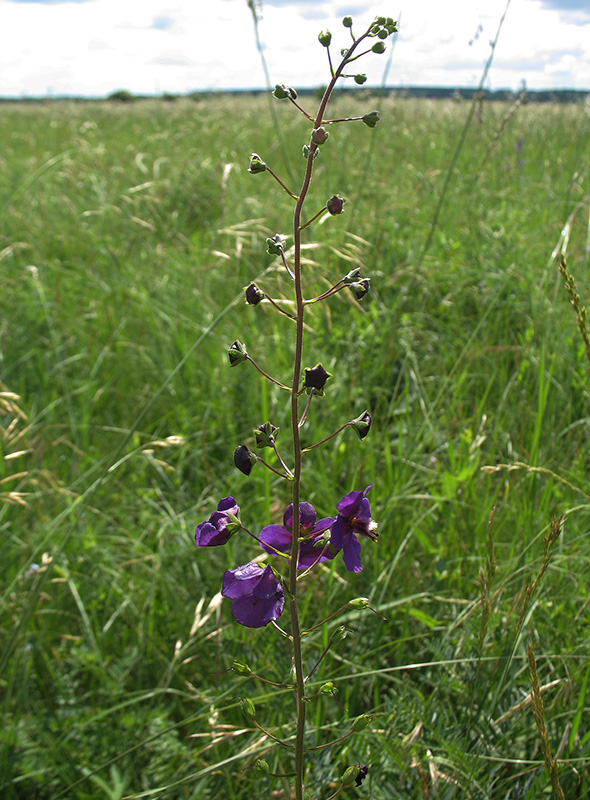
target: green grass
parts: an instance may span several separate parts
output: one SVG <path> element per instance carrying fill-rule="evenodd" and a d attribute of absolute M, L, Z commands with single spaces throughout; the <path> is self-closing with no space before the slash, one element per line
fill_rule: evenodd
<path fill-rule="evenodd" d="M 226 671 L 238 655 L 270 680 L 285 681 L 290 670 L 289 656 L 273 629 L 252 632 L 237 627 L 218 595 L 223 571 L 249 560 L 253 548 L 239 536 L 223 548 L 196 553 L 193 528 L 230 492 L 239 501 L 245 525 L 255 530 L 280 518 L 290 497 L 281 480 L 256 468 L 248 480 L 231 466 L 233 450 L 267 417 L 284 429 L 288 422 L 287 396 L 246 367 L 227 369 L 226 346 L 239 337 L 263 368 L 288 381 L 292 354 L 292 324 L 266 306 L 246 307 L 241 288 L 255 278 L 275 297 L 289 297 L 289 279 L 265 253 L 264 237 L 289 231 L 292 203 L 268 176 L 247 174 L 248 155 L 255 150 L 279 173 L 284 172 L 265 98 L 236 100 L 220 97 L 199 102 L 4 106 L 0 124 L 0 391 L 7 391 L 1 413 L 0 508 L 1 560 L 0 691 L 0 783 L 2 798 L 248 798 L 280 787 L 247 769 L 270 744 L 239 715 L 238 696 L 250 696 L 262 726 L 288 738 L 292 697 Z M 327 516 L 344 493 L 374 481 L 370 499 L 381 533 L 378 546 L 364 545 L 362 574 L 348 575 L 338 560 L 302 596 L 307 623 L 356 596 L 366 595 L 382 615 L 349 611 L 341 618 L 353 631 L 320 666 L 313 679 L 335 681 L 340 705 L 324 697 L 310 706 L 310 746 L 342 734 L 356 714 L 375 712 L 372 727 L 335 748 L 314 751 L 308 781 L 317 800 L 328 798 L 348 763 L 371 765 L 361 794 L 375 798 L 530 798 L 550 796 L 550 784 L 530 706 L 520 706 L 530 693 L 526 648 L 533 641 L 541 686 L 559 680 L 544 693 L 547 731 L 566 797 L 584 797 L 590 790 L 590 736 L 583 725 L 588 709 L 590 462 L 589 365 L 557 264 L 564 251 L 584 303 L 590 298 L 588 106 L 524 105 L 502 126 L 508 106 L 487 103 L 473 121 L 455 169 L 430 249 L 422 256 L 442 184 L 468 110 L 467 103 L 388 99 L 374 133 L 361 125 L 336 128 L 318 161 L 308 212 L 336 192 L 348 198 L 346 214 L 310 229 L 305 277 L 311 296 L 359 264 L 372 279 L 372 291 L 360 304 L 344 293 L 309 311 L 305 364 L 323 363 L 334 376 L 303 430 L 310 444 L 369 407 L 375 423 L 363 444 L 347 433 L 306 456 L 303 495 Z M 299 153 L 308 133 L 307 123 L 281 104 L 276 106 L 290 153 Z M 526 591 L 543 564 L 543 538 L 559 514 L 564 528 L 537 589 L 527 601 Z M 337 99 L 337 115 L 369 111 L 376 103 L 362 91 Z M 479 579 L 492 546 L 498 564 L 484 591 L 490 619 L 482 630 L 482 596 Z M 329 641 L 324 628 L 306 638 L 310 666 Z M 289 760 L 274 749 L 265 755 L 273 771 L 289 770 Z"/>

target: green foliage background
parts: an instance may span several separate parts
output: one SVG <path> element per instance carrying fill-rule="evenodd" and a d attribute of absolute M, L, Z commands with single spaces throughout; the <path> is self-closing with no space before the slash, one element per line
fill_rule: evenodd
<path fill-rule="evenodd" d="M 0 377 L 3 387 L 0 475 L 1 697 L 0 782 L 2 798 L 250 798 L 253 793 L 288 798 L 281 782 L 257 778 L 249 767 L 263 752 L 273 771 L 289 771 L 289 758 L 241 718 L 238 696 L 254 699 L 260 725 L 288 738 L 292 697 L 226 671 L 238 655 L 269 680 L 286 681 L 291 663 L 275 630 L 247 631 L 236 625 L 218 595 L 223 571 L 251 559 L 253 543 L 237 536 L 225 548 L 195 552 L 193 530 L 227 493 L 237 497 L 245 524 L 255 531 L 282 516 L 289 488 L 260 468 L 247 479 L 232 468 L 232 449 L 268 418 L 283 428 L 289 423 L 287 397 L 246 367 L 227 369 L 226 346 L 239 337 L 257 361 L 280 380 L 289 380 L 293 326 L 268 306 L 246 307 L 241 289 L 255 278 L 273 297 L 289 299 L 289 278 L 265 252 L 264 237 L 289 231 L 293 203 L 268 176 L 247 174 L 250 151 L 256 151 L 283 177 L 287 173 L 264 98 L 210 98 L 172 103 L 5 105 L 0 120 Z M 590 736 L 582 721 L 588 713 L 589 365 L 557 266 L 563 251 L 585 301 L 589 296 L 589 106 L 522 105 L 507 120 L 508 104 L 484 103 L 474 117 L 428 251 L 423 252 L 444 179 L 469 108 L 466 102 L 391 99 L 383 101 L 381 124 L 372 132 L 360 124 L 335 127 L 318 160 L 308 208 L 310 216 L 335 192 L 347 198 L 346 214 L 312 227 L 305 249 L 307 295 L 320 292 L 357 265 L 372 279 L 372 292 L 359 304 L 346 292 L 309 311 L 305 359 L 310 366 L 320 361 L 334 376 L 303 430 L 310 444 L 369 407 L 375 423 L 362 445 L 350 431 L 307 456 L 303 492 L 321 516 L 332 515 L 342 494 L 374 482 L 370 500 L 381 531 L 378 546 L 364 545 L 362 574 L 348 575 L 340 559 L 307 584 L 302 614 L 309 625 L 355 596 L 366 595 L 385 618 L 350 610 L 333 623 L 351 628 L 313 677 L 337 683 L 339 704 L 326 698 L 311 703 L 310 747 L 345 733 L 356 714 L 375 712 L 371 728 L 337 746 L 314 751 L 308 783 L 318 800 L 330 796 L 347 764 L 371 765 L 362 789 L 343 792 L 344 798 L 530 798 L 548 795 L 548 780 L 530 707 L 526 644 L 533 641 L 545 698 L 546 725 L 567 797 L 584 797 L 590 788 Z M 276 107 L 295 173 L 301 176 L 309 123 L 281 104 Z M 529 602 L 525 590 L 540 570 L 550 519 L 563 515 L 563 530 L 547 571 Z M 364 113 L 376 102 L 363 90 L 338 96 L 334 116 Z M 329 641 L 326 626 L 308 637 L 309 667 Z M 491 530 L 497 570 L 484 572 Z M 491 614 L 482 623 L 481 569 Z"/>

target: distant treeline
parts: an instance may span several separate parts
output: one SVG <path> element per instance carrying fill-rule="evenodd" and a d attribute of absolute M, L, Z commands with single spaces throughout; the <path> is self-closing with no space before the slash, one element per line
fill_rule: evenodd
<path fill-rule="evenodd" d="M 218 95 L 231 96 L 254 96 L 266 93 L 267 89 L 224 90 L 220 91 L 202 90 L 179 94 L 165 92 L 159 95 L 134 94 L 128 90 L 120 89 L 105 97 L 64 96 L 26 97 L 0 97 L 0 103 L 48 103 L 60 101 L 75 102 L 101 102 L 106 100 L 120 103 L 159 99 L 169 102 L 184 98 L 198 101 Z M 339 92 L 353 91 L 358 98 L 381 95 L 411 98 L 472 100 L 479 90 L 474 88 L 415 86 L 413 87 L 389 87 L 385 89 L 365 87 L 343 88 Z M 485 89 L 480 92 L 482 100 L 512 102 L 522 95 L 525 102 L 550 103 L 577 103 L 590 101 L 590 90 L 562 89 L 532 90 L 521 90 L 515 91 L 504 89 L 492 91 Z M 323 87 L 298 89 L 298 94 L 302 96 L 317 96 L 323 93 Z"/>

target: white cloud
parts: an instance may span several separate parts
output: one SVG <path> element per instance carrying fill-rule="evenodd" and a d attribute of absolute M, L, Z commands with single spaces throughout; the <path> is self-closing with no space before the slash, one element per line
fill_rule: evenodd
<path fill-rule="evenodd" d="M 45 95 L 50 86 L 54 94 L 104 94 L 121 87 L 137 93 L 180 92 L 201 89 L 261 87 L 265 81 L 255 46 L 252 17 L 245 0 L 94 0 L 48 4 L 0 0 L 0 95 Z M 388 82 L 395 85 L 477 85 L 490 50 L 489 40 L 494 37 L 506 0 L 467 3 L 435 0 L 397 0 L 402 20 Z M 491 88 L 517 88 L 524 79 L 530 88 L 572 87 L 590 89 L 590 60 L 587 43 L 590 39 L 590 15 L 585 24 L 568 23 L 566 11 L 574 13 L 577 0 L 553 0 L 551 9 L 545 0 L 513 0 L 500 37 L 490 77 Z M 328 78 L 326 53 L 316 40 L 320 29 L 332 29 L 335 55 L 347 42 L 348 32 L 340 25 L 343 13 L 353 13 L 361 27 L 382 11 L 384 2 L 347 3 L 342 0 L 324 0 L 313 2 L 266 0 L 260 30 L 272 80 L 300 87 L 324 84 Z M 370 83 L 379 84 L 387 59 L 387 55 L 362 60 L 357 68 L 367 73 Z"/>

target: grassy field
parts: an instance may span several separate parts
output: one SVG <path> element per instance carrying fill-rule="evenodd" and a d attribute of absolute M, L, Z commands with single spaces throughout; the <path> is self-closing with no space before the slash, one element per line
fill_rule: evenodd
<path fill-rule="evenodd" d="M 275 631 L 240 629 L 219 596 L 222 572 L 248 560 L 252 549 L 238 536 L 225 547 L 196 552 L 193 530 L 227 493 L 239 500 L 245 525 L 255 530 L 281 519 L 289 488 L 260 468 L 247 478 L 232 467 L 233 449 L 267 418 L 283 428 L 289 418 L 285 396 L 249 368 L 227 369 L 227 346 L 238 337 L 262 366 L 288 380 L 292 355 L 292 323 L 266 306 L 245 306 L 242 288 L 254 278 L 275 297 L 288 296 L 288 278 L 265 252 L 265 237 L 290 230 L 292 202 L 267 175 L 250 176 L 246 166 L 253 150 L 290 182 L 265 98 L 211 98 L 200 101 L 2 106 L 0 118 L 0 477 L 1 591 L 0 658 L 0 795 L 12 798 L 288 798 L 287 790 L 249 768 L 270 744 L 239 713 L 238 696 L 254 698 L 263 727 L 288 737 L 292 698 L 227 670 L 238 655 L 271 681 L 288 679 L 290 658 Z M 309 783 L 317 800 L 328 798 L 348 763 L 371 765 L 362 789 L 344 792 L 341 797 L 522 799 L 550 796 L 551 786 L 532 709 L 527 645 L 534 645 L 548 738 L 566 798 L 586 797 L 590 789 L 589 677 L 590 366 L 558 265 L 563 252 L 584 302 L 590 301 L 590 106 L 535 105 L 486 104 L 476 110 L 451 174 L 448 170 L 471 107 L 465 102 L 385 99 L 376 131 L 359 124 L 335 129 L 318 162 L 309 210 L 337 192 L 348 199 L 345 215 L 309 229 L 305 273 L 310 292 L 323 290 L 358 264 L 372 280 L 372 291 L 360 304 L 344 293 L 309 311 L 305 364 L 323 363 L 334 376 L 304 431 L 312 443 L 369 407 L 375 421 L 366 441 L 346 434 L 308 456 L 302 494 L 326 517 L 344 493 L 374 483 L 370 501 L 381 531 L 379 545 L 364 547 L 362 574 L 347 575 L 340 560 L 309 586 L 302 610 L 306 620 L 364 594 L 384 617 L 349 610 L 342 619 L 353 632 L 324 660 L 314 679 L 336 683 L 340 705 L 327 697 L 310 706 L 310 744 L 320 744 L 346 730 L 348 717 L 375 712 L 368 730 L 311 758 Z M 308 123 L 276 104 L 294 175 L 301 176 Z M 336 99 L 335 115 L 366 113 L 378 102 L 360 91 Z M 308 637 L 310 665 L 328 643 L 327 629 Z M 290 766 L 275 749 L 265 756 L 276 773 Z M 558 538 L 545 557 L 543 540 L 552 530 Z M 437 225 L 431 227 L 445 185 Z"/>

